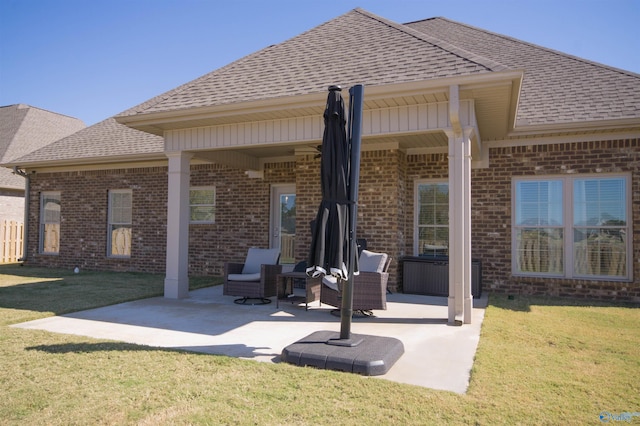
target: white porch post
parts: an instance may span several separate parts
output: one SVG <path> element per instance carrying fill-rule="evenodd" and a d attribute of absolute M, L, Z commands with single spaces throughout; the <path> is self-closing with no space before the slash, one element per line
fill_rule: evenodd
<path fill-rule="evenodd" d="M 463 193 L 464 202 L 463 215 L 464 228 L 463 237 L 464 269 L 464 285 L 463 292 L 464 296 L 463 317 L 464 324 L 471 324 L 471 320 L 473 305 L 471 289 L 472 285 L 471 281 L 472 273 L 471 242 L 471 162 L 472 158 L 471 153 L 471 147 L 470 130 L 463 131 L 463 184 L 464 188 Z"/>
<path fill-rule="evenodd" d="M 188 296 L 189 288 L 188 273 L 189 207 L 190 161 L 192 154 L 181 152 L 166 153 L 168 160 L 168 194 L 167 217 L 166 264 L 166 274 L 164 284 L 164 297 L 173 299 L 184 298 Z"/>
<path fill-rule="evenodd" d="M 452 129 L 445 132 L 448 136 L 449 170 L 449 285 L 448 310 L 448 323 L 452 325 L 470 324 L 472 311 L 471 280 L 471 137 L 472 129 L 463 129 L 460 122 L 459 97 L 459 91 L 458 86 L 451 86 L 449 93 L 449 116 Z"/>
<path fill-rule="evenodd" d="M 463 300 L 465 251 L 464 250 L 464 198 L 463 139 L 462 134 L 449 133 L 449 140 L 449 235 L 449 285 L 448 308 L 448 324 L 461 324 L 464 310 Z"/>

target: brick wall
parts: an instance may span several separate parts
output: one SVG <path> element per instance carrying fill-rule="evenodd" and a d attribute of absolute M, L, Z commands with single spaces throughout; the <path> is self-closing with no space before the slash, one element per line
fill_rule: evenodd
<path fill-rule="evenodd" d="M 159 273 L 165 270 L 166 237 L 167 171 L 166 166 L 145 168 L 57 173 L 39 173 L 31 176 L 28 260 L 30 264 L 71 269 L 76 266 L 87 269 L 151 272 Z M 112 189 L 132 189 L 132 255 L 130 259 L 106 257 L 108 192 Z M 40 204 L 39 200 L 40 194 L 45 191 L 60 191 L 61 197 L 60 252 L 56 255 L 38 253 Z"/>
<path fill-rule="evenodd" d="M 217 165 L 206 165 L 192 166 L 191 186 L 216 186 L 216 216 L 214 224 L 194 224 L 190 226 L 189 272 L 196 275 L 222 275 L 224 262 L 243 262 L 249 247 L 269 247 L 270 196 L 272 184 L 295 183 L 295 163 L 286 163 L 274 163 L 265 165 L 264 179 L 248 178 L 244 171 L 232 169 Z"/>
<path fill-rule="evenodd" d="M 640 164 L 640 147 L 637 139 L 629 140 L 606 141 L 495 148 L 490 149 L 490 168 L 472 170 L 472 256 L 481 260 L 483 269 L 483 286 L 485 290 L 515 294 L 539 294 L 597 299 L 609 299 L 640 301 L 640 246 Z M 594 174 L 632 172 L 633 241 L 634 283 L 628 282 L 513 277 L 511 273 L 511 184 L 513 176 L 554 176 L 566 174 Z M 448 179 L 448 160 L 446 154 L 408 155 L 406 168 L 407 182 L 407 219 L 405 229 L 406 240 L 405 249 L 408 254 L 413 252 L 413 199 L 414 181 L 421 179 Z"/>
<path fill-rule="evenodd" d="M 162 167 L 118 170 L 35 174 L 31 180 L 29 236 L 29 263 L 54 267 L 165 272 L 167 169 Z M 483 262 L 484 289 L 497 292 L 552 295 L 640 301 L 640 261 L 633 262 L 635 283 L 512 277 L 511 271 L 511 176 L 547 176 L 572 173 L 632 172 L 634 260 L 640 259 L 640 148 L 636 139 L 630 140 L 542 145 L 538 146 L 494 148 L 490 149 L 490 168 L 472 170 L 472 255 Z M 242 260 L 250 246 L 268 246 L 271 184 L 295 183 L 297 196 L 296 241 L 296 261 L 305 260 L 310 242 L 310 222 L 315 218 L 321 198 L 319 176 L 320 160 L 311 155 L 299 155 L 291 162 L 265 164 L 264 179 L 249 178 L 243 171 L 212 164 L 192 166 L 191 186 L 216 186 L 216 223 L 208 225 L 190 225 L 189 272 L 194 275 L 220 275 L 225 262 Z M 362 151 L 357 237 L 367 239 L 370 250 L 387 252 L 394 259 L 390 271 L 390 287 L 396 287 L 400 281 L 398 259 L 413 252 L 414 181 L 421 179 L 448 179 L 448 154 L 406 155 L 398 150 Z M 106 222 L 108 189 L 128 189 L 133 191 L 133 228 L 132 257 L 128 259 L 111 259 L 106 257 Z M 59 255 L 38 255 L 39 194 L 43 191 L 62 191 L 61 251 Z"/>
<path fill-rule="evenodd" d="M 126 270 L 162 273 L 165 267 L 166 239 L 167 168 L 160 167 L 114 170 L 60 173 L 43 173 L 32 176 L 30 198 L 29 263 L 51 267 L 72 268 L 76 266 L 89 269 Z M 251 179 L 244 172 L 216 165 L 202 165 L 192 166 L 191 186 L 216 186 L 216 223 L 190 225 L 190 244 L 189 263 L 190 273 L 197 275 L 221 275 L 224 262 L 242 260 L 250 246 L 269 247 L 269 203 L 271 183 L 295 183 L 295 163 L 276 163 L 267 165 L 264 179 Z M 132 241 L 132 256 L 128 259 L 106 257 L 108 193 L 109 189 L 131 189 L 133 206 Z M 44 255 L 38 253 L 39 196 L 44 191 L 61 191 L 61 246 L 59 255 Z"/>
<path fill-rule="evenodd" d="M 388 253 L 393 259 L 390 269 L 390 286 L 395 288 L 397 280 L 397 260 L 404 250 L 402 238 L 404 233 L 402 216 L 405 195 L 402 190 L 404 186 L 401 170 L 405 155 L 396 150 L 389 151 L 362 151 L 361 156 L 357 231 L 356 236 L 367 240 L 367 245 L 370 250 Z M 310 223 L 316 216 L 321 199 L 320 176 L 320 159 L 310 155 L 297 157 L 296 168 L 297 215 L 296 220 L 297 235 L 296 240 L 296 252 L 301 256 L 300 260 L 305 260 L 311 242 Z"/>
<path fill-rule="evenodd" d="M 509 293 L 535 294 L 640 301 L 640 193 L 640 145 L 638 139 L 603 141 L 497 148 L 490 149 L 490 168 L 472 170 L 472 256 L 481 258 L 483 263 L 484 288 L 493 291 Z M 626 282 L 512 277 L 511 272 L 511 176 L 554 176 L 570 174 L 590 174 L 595 175 L 603 173 L 631 173 L 632 177 L 633 243 L 633 283 Z"/>

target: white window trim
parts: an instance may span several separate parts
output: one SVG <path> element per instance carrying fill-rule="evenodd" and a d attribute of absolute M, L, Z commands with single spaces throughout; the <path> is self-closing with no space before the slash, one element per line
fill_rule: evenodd
<path fill-rule="evenodd" d="M 43 199 L 48 196 L 57 195 L 58 200 L 62 201 L 60 191 L 45 191 L 40 193 L 40 209 L 39 228 L 38 232 L 39 236 L 38 249 L 39 254 L 46 255 L 59 255 L 59 249 L 61 241 L 60 235 L 58 235 L 58 252 L 48 251 L 44 251 L 44 242 L 45 234 L 44 236 L 45 220 L 45 207 L 43 203 Z M 61 217 L 59 217 L 58 225 L 61 226 Z"/>
<path fill-rule="evenodd" d="M 119 258 L 124 259 L 131 258 L 132 246 L 130 249 L 130 255 L 123 255 L 113 254 L 111 250 L 112 246 L 112 235 L 111 228 L 113 224 L 111 221 L 111 217 L 112 209 L 111 203 L 112 201 L 111 194 L 122 193 L 122 194 L 126 193 L 130 194 L 133 203 L 133 194 L 131 189 L 112 189 L 108 191 L 108 198 L 107 221 L 107 240 L 106 253 L 108 258 Z M 127 224 L 132 228 L 133 212 L 132 213 L 131 222 Z M 122 225 L 127 225 L 124 223 L 116 223 Z"/>
<path fill-rule="evenodd" d="M 196 206 L 210 206 L 214 208 L 214 218 L 212 221 L 202 220 L 196 221 L 190 220 L 189 224 L 215 224 L 216 211 L 216 205 L 217 191 L 215 186 L 196 186 L 188 188 L 190 191 L 195 190 L 212 190 L 214 195 L 214 201 L 212 205 L 206 204 L 199 204 L 195 205 L 189 204 L 189 218 L 191 218 L 191 207 Z"/>
<path fill-rule="evenodd" d="M 520 277 L 555 278 L 596 281 L 633 282 L 633 268 L 632 237 L 633 233 L 632 198 L 632 176 L 628 173 L 586 173 L 584 174 L 523 176 L 513 176 L 511 186 L 511 253 L 512 275 Z M 627 277 L 620 277 L 585 275 L 574 275 L 574 266 L 573 245 L 574 237 L 573 214 L 573 182 L 578 179 L 597 179 L 620 178 L 626 180 L 626 209 L 628 233 L 629 236 L 626 241 L 626 262 Z M 534 273 L 528 273 L 517 271 L 516 259 L 517 259 L 516 223 L 515 213 L 516 209 L 516 183 L 524 181 L 540 181 L 543 180 L 561 180 L 563 184 L 563 221 L 564 243 L 563 247 L 564 257 L 564 274 Z"/>
<path fill-rule="evenodd" d="M 418 256 L 421 253 L 419 245 L 419 202 L 419 186 L 423 184 L 449 184 L 448 179 L 420 179 L 414 181 L 414 193 L 413 198 L 414 202 L 413 223 L 413 250 L 414 256 Z"/>

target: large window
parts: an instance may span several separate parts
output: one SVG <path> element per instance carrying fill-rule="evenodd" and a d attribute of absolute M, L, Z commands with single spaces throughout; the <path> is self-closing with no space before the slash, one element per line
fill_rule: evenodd
<path fill-rule="evenodd" d="M 627 237 L 630 233 L 628 222 L 629 211 L 628 178 L 624 176 L 572 176 L 547 179 L 515 179 L 513 183 L 514 197 L 513 248 L 514 252 L 513 273 L 518 275 L 553 276 L 574 278 L 627 280 L 631 278 L 629 264 L 630 242 Z"/>
<path fill-rule="evenodd" d="M 61 208 L 61 196 L 59 192 L 43 192 L 40 198 L 40 234 L 39 238 L 40 244 L 40 252 L 46 254 L 58 254 L 60 242 L 60 224 L 61 218 L 60 214 Z"/>
<path fill-rule="evenodd" d="M 215 187 L 194 187 L 190 189 L 189 197 L 190 209 L 190 223 L 215 223 Z"/>
<path fill-rule="evenodd" d="M 448 184 L 440 182 L 416 182 L 415 193 L 415 212 L 414 216 L 415 220 L 414 252 L 420 255 L 448 255 L 449 237 L 449 197 Z"/>
<path fill-rule="evenodd" d="M 619 178 L 593 179 L 580 179 L 573 180 L 573 228 L 574 274 L 581 276 L 627 277 L 627 266 L 628 240 L 627 235 L 631 235 L 627 227 L 627 183 L 625 179 Z"/>
<path fill-rule="evenodd" d="M 111 190 L 109 194 L 107 255 L 111 257 L 131 257 L 132 218 L 132 194 L 131 190 Z"/>
<path fill-rule="evenodd" d="M 541 180 L 539 181 L 525 181 L 516 183 L 515 210 L 515 228 L 516 252 L 515 261 L 518 272 L 527 273 L 559 275 L 563 273 L 564 268 L 563 255 L 564 244 L 563 219 L 563 182 L 559 180 Z"/>

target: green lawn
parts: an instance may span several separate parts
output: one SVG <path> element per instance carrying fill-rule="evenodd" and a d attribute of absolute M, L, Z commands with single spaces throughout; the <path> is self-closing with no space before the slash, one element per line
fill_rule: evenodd
<path fill-rule="evenodd" d="M 337 372 L 192 353 L 8 327 L 18 322 L 161 294 L 164 276 L 131 273 L 73 272 L 0 264 L 0 424 L 146 424 L 255 424 L 264 425 L 341 424 L 349 425 L 378 424 L 598 424 L 600 412 L 629 416 L 631 423 L 640 424 L 640 309 L 636 306 L 597 304 L 554 299 L 490 296 L 468 392 L 462 395 Z M 218 278 L 192 278 L 190 288 L 217 284 Z"/>

